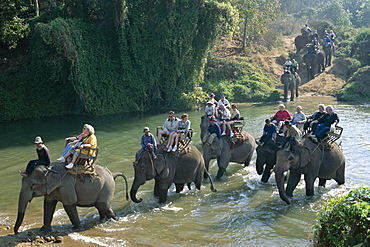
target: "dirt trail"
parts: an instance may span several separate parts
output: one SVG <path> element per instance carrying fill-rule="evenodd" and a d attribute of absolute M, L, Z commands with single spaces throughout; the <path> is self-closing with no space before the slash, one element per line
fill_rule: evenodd
<path fill-rule="evenodd" d="M 318 75 L 316 75 L 314 79 L 308 82 L 302 70 L 306 69 L 301 65 L 300 72 L 302 75 L 302 83 L 304 84 L 299 87 L 299 95 L 328 95 L 335 96 L 336 92 L 340 90 L 346 82 L 345 79 L 347 72 L 348 68 L 347 64 L 340 59 L 332 59 L 332 66 L 326 67 L 324 72 Z M 284 36 L 285 48 L 288 54 L 290 52 L 295 52 L 294 41 L 294 36 Z"/>

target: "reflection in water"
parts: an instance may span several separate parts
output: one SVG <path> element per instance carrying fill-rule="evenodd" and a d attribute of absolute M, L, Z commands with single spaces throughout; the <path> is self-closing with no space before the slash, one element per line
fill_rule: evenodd
<path fill-rule="evenodd" d="M 125 201 L 125 187 L 122 179 L 117 178 L 115 197 L 112 207 L 120 217 L 120 221 L 97 222 L 99 218 L 95 208 L 79 208 L 80 217 L 87 230 L 79 232 L 72 232 L 70 223 L 60 203 L 54 216 L 53 229 L 70 237 L 65 239 L 68 245 L 75 246 L 88 243 L 93 246 L 135 246 L 139 245 L 160 246 L 223 246 L 304 246 L 310 243 L 308 239 L 315 214 L 327 199 L 361 186 L 369 186 L 370 174 L 364 159 L 370 155 L 370 141 L 365 136 L 368 132 L 367 123 L 362 120 L 370 118 L 370 107 L 366 105 L 351 105 L 339 103 L 330 97 L 299 97 L 296 102 L 287 102 L 287 109 L 293 114 L 297 105 L 302 105 L 305 114 L 312 114 L 320 103 L 333 104 L 341 119 L 340 126 L 344 127 L 344 132 L 340 141 L 346 158 L 346 184 L 338 187 L 334 181 L 329 181 L 326 188 L 316 188 L 316 194 L 310 201 L 305 198 L 304 182 L 298 185 L 291 205 L 287 206 L 279 197 L 273 175 L 267 184 L 260 184 L 260 179 L 255 170 L 255 156 L 250 167 L 243 168 L 241 164 L 231 164 L 222 180 L 214 182 L 218 192 L 214 193 L 210 191 L 208 182 L 204 182 L 201 191 L 189 190 L 177 195 L 172 186 L 169 195 L 168 203 L 160 206 L 152 195 L 154 182 L 149 180 L 137 193 L 144 201 L 139 204 Z M 91 123 L 95 128 L 100 149 L 98 162 L 108 167 L 114 172 L 123 172 L 129 180 L 129 187 L 133 180 L 132 162 L 136 151 L 140 148 L 140 139 L 143 127 L 148 126 L 155 135 L 155 127 L 162 125 L 167 114 L 158 115 L 129 115 L 85 118 L 71 117 L 67 119 L 58 118 L 36 121 L 20 121 L 1 124 L 0 155 L 2 157 L 0 205 L 0 224 L 13 226 L 17 212 L 17 202 L 21 179 L 17 171 L 24 168 L 28 161 L 37 157 L 33 142 L 35 135 L 41 135 L 51 152 L 53 161 L 59 157 L 64 145 L 64 137 L 79 134 L 83 123 Z M 265 119 L 276 113 L 278 103 L 239 105 L 241 113 L 245 118 L 245 130 L 258 139 L 261 135 Z M 21 236 L 26 237 L 27 229 L 38 229 L 42 224 L 42 198 L 36 198 L 28 206 L 24 222 L 21 228 Z M 199 128 L 201 112 L 188 112 L 194 131 L 194 143 L 199 142 Z M 210 169 L 211 175 L 215 177 L 218 166 L 213 162 Z"/>

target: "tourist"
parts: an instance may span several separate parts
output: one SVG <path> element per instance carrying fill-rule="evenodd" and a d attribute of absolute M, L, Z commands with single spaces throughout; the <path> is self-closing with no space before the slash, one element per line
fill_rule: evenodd
<path fill-rule="evenodd" d="M 82 139 L 80 143 L 79 144 L 81 145 L 76 145 L 74 148 L 69 151 L 69 153 L 73 154 L 73 157 L 71 162 L 67 165 L 66 166 L 67 169 L 72 169 L 79 155 L 82 154 L 94 156 L 96 152 L 95 150 L 89 150 L 90 147 L 91 148 L 97 148 L 97 139 L 95 135 L 95 132 L 94 127 L 86 123 L 83 129 L 83 132 L 85 135 Z M 84 148 L 88 148 L 88 149 L 84 149 Z M 68 153 L 67 156 L 69 155 Z"/>
<path fill-rule="evenodd" d="M 263 129 L 263 134 L 258 143 L 257 141 L 257 144 L 261 146 L 269 140 L 272 139 L 276 139 L 277 128 L 276 127 L 274 123 L 272 123 L 270 119 L 266 119 L 265 121 L 265 125 Z"/>
<path fill-rule="evenodd" d="M 207 132 L 204 136 L 202 140 L 202 142 L 208 145 L 212 144 L 213 141 L 216 136 L 219 140 L 221 137 L 221 129 L 219 125 L 217 123 L 217 119 L 214 118 L 210 120 L 210 124 L 207 130 Z"/>
<path fill-rule="evenodd" d="M 219 107 L 221 104 L 225 106 L 225 107 L 229 106 L 230 108 L 230 104 L 228 100 L 226 99 L 224 93 L 223 95 L 222 93 L 221 98 L 218 102 Z"/>
<path fill-rule="evenodd" d="M 240 113 L 238 109 L 237 110 L 237 106 L 236 104 L 232 104 L 231 106 L 233 111 L 231 114 L 230 121 L 227 122 L 227 128 L 229 129 L 230 133 L 230 137 L 234 136 L 234 132 L 232 131 L 232 127 L 231 127 L 235 122 L 236 121 L 240 119 Z"/>
<path fill-rule="evenodd" d="M 65 147 L 64 151 L 63 151 L 61 156 L 56 160 L 64 163 L 66 159 L 70 154 L 71 156 L 70 150 L 75 147 L 76 144 L 82 140 L 85 135 L 83 128 L 87 125 L 85 124 L 82 129 L 82 133 L 79 135 L 75 137 L 69 137 L 65 138 L 65 141 L 68 142 Z"/>
<path fill-rule="evenodd" d="M 42 140 L 40 136 L 37 136 L 34 142 L 36 146 L 36 152 L 38 156 L 38 159 L 36 160 L 32 160 L 28 163 L 25 171 L 19 171 L 21 176 L 26 177 L 34 170 L 37 165 L 44 165 L 48 167 L 49 166 L 51 162 L 50 153 L 47 147 L 44 145 Z"/>
<path fill-rule="evenodd" d="M 168 152 L 174 151 L 174 153 L 177 149 L 177 145 L 181 134 L 184 134 L 184 131 L 188 131 L 190 128 L 191 123 L 188 119 L 188 114 L 183 114 L 181 117 L 181 121 L 178 121 L 178 130 L 172 135 L 170 141 L 169 139 L 169 143 L 167 151 Z"/>
<path fill-rule="evenodd" d="M 150 131 L 149 127 L 144 127 L 144 131 L 143 129 L 144 134 L 142 135 L 140 144 L 142 148 L 136 153 L 135 158 L 136 156 L 136 161 L 138 161 L 142 154 L 142 152 L 146 151 L 151 152 L 154 159 L 156 158 L 155 152 L 157 149 L 157 147 L 154 135 L 150 133 Z"/>
<path fill-rule="evenodd" d="M 334 111 L 334 107 L 330 105 L 329 104 L 326 108 L 326 112 L 327 112 L 324 116 L 317 120 L 312 121 L 310 125 L 312 126 L 313 124 L 318 123 L 318 124 L 314 133 L 315 134 L 311 136 L 314 138 L 317 138 L 317 141 L 320 141 L 326 133 L 326 132 L 330 130 L 332 124 L 333 125 L 337 125 L 339 122 L 339 116 Z"/>
<path fill-rule="evenodd" d="M 284 104 L 280 104 L 278 107 L 279 110 L 277 111 L 273 117 L 274 121 L 275 119 L 277 123 L 277 132 L 280 133 L 281 128 L 286 120 L 291 120 L 291 115 L 288 110 L 285 109 L 285 105 Z"/>
<path fill-rule="evenodd" d="M 219 107 L 220 122 L 217 123 L 221 126 L 222 124 L 222 129 L 223 131 L 221 135 L 226 135 L 227 121 L 229 121 L 231 116 L 230 111 L 225 106 L 221 104 Z"/>
<path fill-rule="evenodd" d="M 212 118 L 216 116 L 216 109 L 212 101 L 208 101 L 206 106 L 205 107 L 205 113 L 207 117 Z"/>
<path fill-rule="evenodd" d="M 307 121 L 306 116 L 302 111 L 302 106 L 297 106 L 296 110 L 298 111 L 294 114 L 293 115 L 291 123 L 294 125 L 296 125 L 301 131 L 303 130 L 303 126 L 306 121 Z"/>
<path fill-rule="evenodd" d="M 156 145 L 160 145 L 160 142 L 163 134 L 167 135 L 168 137 L 168 142 L 166 147 L 167 149 L 169 148 L 169 144 L 171 137 L 171 135 L 177 131 L 178 125 L 178 121 L 179 121 L 175 116 L 175 115 L 174 111 L 170 111 L 168 114 L 168 118 L 165 121 L 162 127 L 162 130 L 159 130 L 158 133 L 158 144 Z"/>
<path fill-rule="evenodd" d="M 319 119 L 325 115 L 326 114 L 325 109 L 325 105 L 323 104 L 319 104 L 318 107 L 318 111 L 317 111 L 310 116 L 307 117 L 308 121 L 304 124 L 303 130 L 306 131 L 307 131 L 310 126 L 311 126 L 311 131 L 310 132 L 309 134 L 313 134 L 315 131 L 318 124 L 319 123 L 314 123 L 311 125 L 311 121 L 312 122 Z"/>

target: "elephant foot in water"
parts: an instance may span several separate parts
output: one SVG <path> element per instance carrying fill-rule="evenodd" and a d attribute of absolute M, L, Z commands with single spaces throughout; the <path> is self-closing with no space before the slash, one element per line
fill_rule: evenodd
<path fill-rule="evenodd" d="M 51 232 L 52 230 L 52 228 L 51 227 L 43 226 L 40 228 L 40 231 L 47 232 Z"/>
<path fill-rule="evenodd" d="M 217 181 L 218 180 L 226 173 L 226 169 L 221 167 L 220 166 L 216 177 Z"/>

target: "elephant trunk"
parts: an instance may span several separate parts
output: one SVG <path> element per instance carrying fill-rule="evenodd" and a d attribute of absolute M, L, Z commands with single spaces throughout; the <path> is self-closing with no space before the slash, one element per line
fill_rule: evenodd
<path fill-rule="evenodd" d="M 134 179 L 134 181 L 130 191 L 130 197 L 133 202 L 138 203 L 142 202 L 142 199 L 137 199 L 136 194 L 138 190 L 138 189 L 140 186 L 139 181 L 138 183 L 136 179 Z"/>
<path fill-rule="evenodd" d="M 32 194 L 28 195 L 30 193 L 23 193 L 21 192 L 19 196 L 18 207 L 18 213 L 16 221 L 14 228 L 14 233 L 18 235 L 18 231 L 23 221 L 26 209 L 29 201 L 31 201 L 32 197 Z"/>
<path fill-rule="evenodd" d="M 264 162 L 261 157 L 260 159 L 257 155 L 256 166 L 256 170 L 258 174 L 258 175 L 262 175 L 262 174 L 264 170 Z"/>
<path fill-rule="evenodd" d="M 275 167 L 275 178 L 276 182 L 279 192 L 280 198 L 288 204 L 288 205 L 291 204 L 291 200 L 287 197 L 284 186 L 284 181 L 285 181 L 284 177 L 284 173 L 288 170 L 283 168 L 282 168 L 277 165 Z"/>

